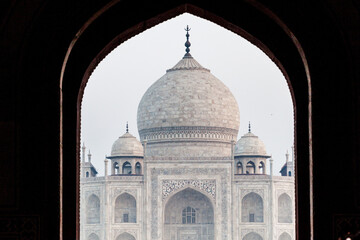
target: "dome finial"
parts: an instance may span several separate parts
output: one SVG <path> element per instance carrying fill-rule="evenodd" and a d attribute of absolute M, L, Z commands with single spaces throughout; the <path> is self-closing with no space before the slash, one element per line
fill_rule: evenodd
<path fill-rule="evenodd" d="M 251 124 L 249 120 L 248 133 L 251 133 Z"/>
<path fill-rule="evenodd" d="M 128 121 L 126 124 L 126 133 L 128 133 L 129 132 L 128 127 Z"/>
<path fill-rule="evenodd" d="M 190 51 L 189 46 L 190 48 L 191 44 L 189 41 L 189 35 L 190 37 L 189 32 L 191 29 L 192 28 L 189 28 L 188 24 L 187 27 L 185 29 L 186 33 L 187 31 L 186 36 L 187 40 L 185 44 L 186 48 L 186 53 L 184 57 L 191 57 L 190 53 L 189 53 Z"/>

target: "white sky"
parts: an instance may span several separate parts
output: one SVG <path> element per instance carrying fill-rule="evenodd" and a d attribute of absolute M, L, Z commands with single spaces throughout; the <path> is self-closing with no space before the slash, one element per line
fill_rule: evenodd
<path fill-rule="evenodd" d="M 100 176 L 104 175 L 104 163 L 105 155 L 110 155 L 113 142 L 120 136 L 124 134 L 126 122 L 129 121 L 129 132 L 139 139 L 136 121 L 138 104 L 148 87 L 162 76 L 182 58 L 185 53 L 184 44 L 186 40 L 184 28 L 189 25 L 190 29 L 191 55 L 204 67 L 210 69 L 211 73 L 227 85 L 237 100 L 240 110 L 240 127 L 238 139 L 247 132 L 248 122 L 251 121 L 252 132 L 265 142 L 267 153 L 273 156 L 274 162 L 274 174 L 279 175 L 279 171 L 285 161 L 285 154 L 288 149 L 291 157 L 294 134 L 293 107 L 289 89 L 285 79 L 276 65 L 259 49 L 241 37 L 211 22 L 189 14 L 183 14 L 150 29 L 130 39 L 113 50 L 97 67 L 90 78 L 86 87 L 82 103 L 81 140 L 92 153 L 92 162 L 98 171 Z"/>

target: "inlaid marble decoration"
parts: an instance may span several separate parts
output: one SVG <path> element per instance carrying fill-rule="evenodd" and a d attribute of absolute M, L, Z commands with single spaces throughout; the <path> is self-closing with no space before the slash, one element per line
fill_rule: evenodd
<path fill-rule="evenodd" d="M 162 183 L 162 199 L 164 200 L 173 192 L 186 187 L 189 186 L 199 189 L 206 193 L 215 201 L 216 197 L 216 181 L 214 180 L 163 180 Z"/>

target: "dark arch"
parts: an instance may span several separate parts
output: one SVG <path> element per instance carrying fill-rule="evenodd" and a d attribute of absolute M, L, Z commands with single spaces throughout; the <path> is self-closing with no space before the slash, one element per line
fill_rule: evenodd
<path fill-rule="evenodd" d="M 100 201 L 99 197 L 94 194 L 91 194 L 87 200 L 86 205 L 86 222 L 89 224 L 93 224 L 100 223 Z"/>
<path fill-rule="evenodd" d="M 262 198 L 259 194 L 252 192 L 244 196 L 241 203 L 241 216 L 242 222 L 264 222 L 264 213 L 263 200 Z"/>
<path fill-rule="evenodd" d="M 127 193 L 122 194 L 116 198 L 115 203 L 115 209 L 114 213 L 115 219 L 115 223 L 136 223 L 136 199 L 131 195 Z"/>
<path fill-rule="evenodd" d="M 255 174 L 256 172 L 256 167 L 254 162 L 250 161 L 248 161 L 246 165 L 246 174 Z"/>
<path fill-rule="evenodd" d="M 310 137 L 311 115 L 311 102 L 309 102 L 310 90 L 310 77 L 306 57 L 299 42 L 289 28 L 269 9 L 255 1 L 239 1 L 236 5 L 238 10 L 235 15 L 230 11 L 221 11 L 227 9 L 234 9 L 232 5 L 220 4 L 218 8 L 206 3 L 199 2 L 199 8 L 189 4 L 179 3 L 178 7 L 169 3 L 152 2 L 146 12 L 142 12 L 131 18 L 125 18 L 130 9 L 138 9 L 136 5 L 124 5 L 118 1 L 113 1 L 101 9 L 88 20 L 75 36 L 69 47 L 63 63 L 60 79 L 60 103 L 64 103 L 60 107 L 60 129 L 61 135 L 60 163 L 62 175 L 68 177 L 64 182 L 63 192 L 60 193 L 62 199 L 78 199 L 79 193 L 72 185 L 77 182 L 75 174 L 70 169 L 79 169 L 75 162 L 63 161 L 63 159 L 73 159 L 75 155 L 79 162 L 79 144 L 75 144 L 73 138 L 79 143 L 81 98 L 88 78 L 95 67 L 109 52 L 122 42 L 143 31 L 181 13 L 188 12 L 212 21 L 242 36 L 263 50 L 280 68 L 288 81 L 293 98 L 296 129 L 303 133 L 295 136 L 295 142 L 302 143 L 295 146 L 295 155 L 302 161 L 297 161 L 297 176 L 301 175 L 306 180 L 297 183 L 297 204 L 302 210 L 297 216 L 302 229 L 300 235 L 310 236 L 310 213 L 312 204 L 309 191 L 310 185 L 310 175 L 312 164 L 309 152 L 312 147 L 309 141 Z M 66 232 L 75 238 L 75 223 L 79 224 L 76 216 L 79 207 L 75 200 L 65 204 L 62 213 L 64 219 L 63 225 Z M 127 24 L 105 28 L 109 21 L 113 23 L 125 23 Z M 71 125 L 77 120 L 77 126 Z M 231 22 L 224 20 L 231 18 Z"/>
<path fill-rule="evenodd" d="M 142 174 L 142 170 L 141 163 L 139 162 L 137 162 L 135 166 L 135 173 L 138 174 Z"/>
<path fill-rule="evenodd" d="M 260 161 L 259 168 L 259 173 L 262 174 L 266 174 L 266 166 L 264 162 L 262 161 Z"/>
<path fill-rule="evenodd" d="M 120 169 L 118 162 L 115 162 L 113 163 L 112 174 L 120 174 L 119 168 Z"/>
<path fill-rule="evenodd" d="M 132 174 L 132 167 L 130 163 L 129 162 L 125 162 L 122 167 L 122 174 Z"/>
<path fill-rule="evenodd" d="M 176 233 L 180 234 L 189 239 L 214 239 L 214 211 L 213 206 L 210 200 L 207 196 L 200 192 L 190 188 L 182 190 L 171 196 L 165 205 L 164 212 L 164 240 L 174 239 Z M 202 232 L 198 230 L 202 228 Z"/>
<path fill-rule="evenodd" d="M 243 166 L 241 162 L 239 160 L 236 165 L 236 174 L 243 174 Z"/>
<path fill-rule="evenodd" d="M 278 199 L 278 222 L 281 223 L 292 223 L 292 201 L 289 195 L 285 193 L 284 193 L 280 195 Z"/>
<path fill-rule="evenodd" d="M 115 239 L 118 240 L 136 240 L 135 237 L 130 234 L 126 232 L 121 234 Z"/>

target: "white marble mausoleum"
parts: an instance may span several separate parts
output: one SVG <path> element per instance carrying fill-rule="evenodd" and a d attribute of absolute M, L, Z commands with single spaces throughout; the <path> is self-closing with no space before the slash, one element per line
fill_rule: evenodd
<path fill-rule="evenodd" d="M 190 42 L 186 41 L 186 55 L 174 67 L 170 69 L 146 91 L 138 107 L 137 119 L 140 141 L 127 131 L 114 142 L 110 154 L 105 161 L 105 175 L 100 177 L 91 162 L 91 156 L 85 160 L 85 147 L 82 148 L 80 199 L 80 240 L 295 240 L 294 192 L 293 163 L 287 157 L 284 166 L 281 170 L 282 176 L 273 176 L 272 160 L 266 151 L 264 143 L 250 130 L 238 140 L 240 117 L 238 105 L 230 90 L 207 69 L 201 66 L 189 53 Z"/>

